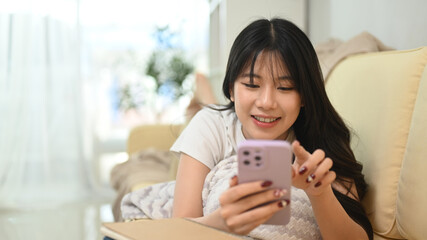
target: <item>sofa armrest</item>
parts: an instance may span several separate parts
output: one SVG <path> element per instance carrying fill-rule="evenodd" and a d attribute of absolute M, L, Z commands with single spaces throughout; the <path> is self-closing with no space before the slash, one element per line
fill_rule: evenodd
<path fill-rule="evenodd" d="M 131 129 L 127 142 L 127 153 L 130 155 L 139 151 L 148 149 L 152 148 L 158 150 L 166 151 L 170 148 L 177 138 L 183 129 L 184 125 L 155 124 L 154 124 L 152 125 L 142 125 Z"/>

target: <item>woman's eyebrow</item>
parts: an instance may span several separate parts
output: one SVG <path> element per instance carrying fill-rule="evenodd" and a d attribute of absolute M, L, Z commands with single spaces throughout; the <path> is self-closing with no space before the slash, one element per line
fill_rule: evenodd
<path fill-rule="evenodd" d="M 280 76 L 279 75 L 278 80 L 286 80 L 284 81 L 288 80 L 292 80 L 291 76 L 287 75 L 283 75 L 285 76 Z"/>
<path fill-rule="evenodd" d="M 243 72 L 242 77 L 256 78 L 260 79 L 262 78 L 261 76 L 254 73 L 244 73 Z M 285 81 L 290 81 L 292 80 L 291 76 L 287 75 L 282 75 L 284 76 L 280 76 L 276 79 L 280 80 Z"/>
<path fill-rule="evenodd" d="M 260 78 L 262 77 L 258 75 L 253 73 L 245 73 L 241 75 L 244 77 L 251 77 L 256 78 Z"/>

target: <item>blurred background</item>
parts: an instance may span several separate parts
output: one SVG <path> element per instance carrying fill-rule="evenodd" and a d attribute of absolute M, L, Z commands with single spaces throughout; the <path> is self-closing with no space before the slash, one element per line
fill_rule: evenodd
<path fill-rule="evenodd" d="M 261 17 L 271 18 L 277 16 L 291 20 L 307 33 L 314 45 L 333 39 L 347 40 L 364 31 L 371 33 L 389 47 L 403 50 L 427 45 L 427 2 L 423 0 L 264 0 L 158 0 L 154 1 L 108 0 L 5 0 L 0 2 L 0 239 L 101 239 L 99 228 L 101 222 L 113 221 L 111 205 L 116 193 L 110 185 L 110 172 L 114 166 L 127 160 L 126 140 L 131 129 L 143 124 L 183 124 L 186 120 L 186 109 L 194 95 L 196 73 L 207 77 L 218 102 L 222 103 L 221 86 L 229 50 L 236 35 L 250 22 Z"/>

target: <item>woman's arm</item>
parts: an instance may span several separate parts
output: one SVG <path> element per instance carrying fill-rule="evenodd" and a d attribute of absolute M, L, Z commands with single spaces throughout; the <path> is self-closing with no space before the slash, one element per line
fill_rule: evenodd
<path fill-rule="evenodd" d="M 330 239 L 368 239 L 368 235 L 362 227 L 351 219 L 335 196 L 330 185 L 329 185 L 322 194 L 315 196 L 309 196 L 315 216 L 319 226 L 323 239 L 329 240 Z"/>
<path fill-rule="evenodd" d="M 349 194 L 345 188 L 335 183 L 336 173 L 330 170 L 333 161 L 329 158 L 325 158 L 325 153 L 321 150 L 317 150 L 311 154 L 304 149 L 296 140 L 292 145 L 296 158 L 293 166 L 294 170 L 293 179 L 293 185 L 304 190 L 307 194 L 310 200 L 322 237 L 327 240 L 334 239 L 368 239 L 368 236 L 364 229 L 352 219 L 345 211 L 341 204 L 335 196 L 332 189 L 332 185 L 337 186 L 336 190 L 346 195 Z M 357 201 L 357 192 L 353 184 L 351 192 Z"/>
<path fill-rule="evenodd" d="M 180 160 L 177 173 L 175 190 L 174 195 L 173 212 L 172 217 L 189 217 L 194 218 L 203 216 L 202 201 L 202 192 L 204 181 L 206 177 L 210 170 L 206 165 L 184 153 L 181 153 Z"/>

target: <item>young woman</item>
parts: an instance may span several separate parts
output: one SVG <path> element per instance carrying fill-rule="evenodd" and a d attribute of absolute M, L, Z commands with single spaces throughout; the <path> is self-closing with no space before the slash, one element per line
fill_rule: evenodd
<path fill-rule="evenodd" d="M 321 72 L 316 54 L 309 40 L 301 30 L 289 21 L 281 19 L 266 20 L 262 19 L 249 24 L 237 37 L 231 49 L 223 85 L 223 92 L 230 102 L 226 107 L 214 106 L 201 110 L 192 120 L 170 150 L 181 153 L 174 195 L 173 216 L 191 218 L 201 223 L 236 234 L 246 235 L 262 224 L 277 211 L 285 207 L 303 208 L 300 212 L 307 212 L 306 216 L 298 216 L 314 225 L 307 229 L 309 235 L 296 230 L 301 221 L 293 217 L 286 231 L 294 231 L 296 239 L 372 239 L 372 228 L 360 203 L 366 191 L 367 187 L 361 172 L 362 166 L 356 161 L 350 146 L 350 132 L 327 98 Z M 212 168 L 221 161 L 236 154 L 237 145 L 245 139 L 278 139 L 291 141 L 295 156 L 292 180 L 292 198 L 287 201 L 277 201 L 285 191 L 281 189 L 264 190 L 272 183 L 263 181 L 239 184 L 236 176 L 231 179 L 229 188 L 219 197 L 219 208 L 208 215 L 203 216 L 202 195 L 204 180 Z M 299 195 L 303 203 L 296 206 L 293 197 Z M 277 200 L 258 208 L 253 207 L 273 200 Z"/>

